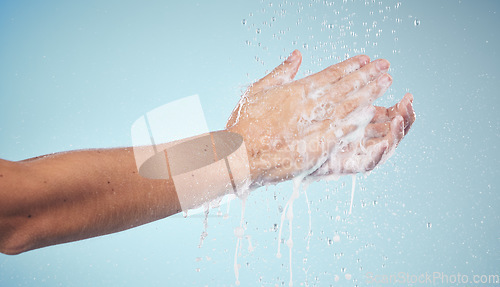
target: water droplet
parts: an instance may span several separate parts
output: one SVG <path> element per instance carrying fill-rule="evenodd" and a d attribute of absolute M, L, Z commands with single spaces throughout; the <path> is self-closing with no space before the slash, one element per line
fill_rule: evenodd
<path fill-rule="evenodd" d="M 334 243 L 335 242 L 339 242 L 340 241 L 340 237 L 337 233 L 333 238 Z"/>
<path fill-rule="evenodd" d="M 427 224 L 427 228 L 430 229 L 432 228 L 432 223 L 428 222 Z"/>
<path fill-rule="evenodd" d="M 242 19 L 242 24 L 245 25 L 246 25 L 247 22 L 246 19 Z"/>
<path fill-rule="evenodd" d="M 308 49 L 308 45 L 306 42 L 304 45 L 303 43 L 303 48 L 307 50 Z"/>
<path fill-rule="evenodd" d="M 420 24 L 420 20 L 416 19 L 414 21 L 414 26 L 419 26 Z"/>
<path fill-rule="evenodd" d="M 261 33 L 261 29 L 259 28 L 257 28 L 256 31 L 257 34 L 260 34 Z"/>

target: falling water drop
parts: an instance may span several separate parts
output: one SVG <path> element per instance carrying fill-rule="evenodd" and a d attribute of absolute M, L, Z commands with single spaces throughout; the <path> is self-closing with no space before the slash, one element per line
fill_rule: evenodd
<path fill-rule="evenodd" d="M 432 228 L 432 223 L 430 222 L 427 223 L 427 228 L 430 229 Z"/>
<path fill-rule="evenodd" d="M 242 24 L 245 25 L 246 25 L 247 22 L 246 19 L 242 19 Z"/>
<path fill-rule="evenodd" d="M 414 26 L 419 26 L 420 24 L 420 20 L 416 19 L 414 21 Z"/>
<path fill-rule="evenodd" d="M 333 241 L 335 242 L 339 242 L 340 241 L 340 237 L 337 233 L 335 236 L 334 234 Z"/>

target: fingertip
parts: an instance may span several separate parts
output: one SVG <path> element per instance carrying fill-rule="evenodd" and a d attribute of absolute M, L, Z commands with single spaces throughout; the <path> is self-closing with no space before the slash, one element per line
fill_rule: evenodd
<path fill-rule="evenodd" d="M 414 99 L 413 95 L 410 93 L 406 93 L 404 97 L 405 97 L 411 102 L 409 103 L 413 103 L 413 99 Z"/>
<path fill-rule="evenodd" d="M 370 57 L 366 55 L 359 55 L 357 56 L 359 61 L 361 65 L 362 66 L 363 66 L 370 62 Z"/>
<path fill-rule="evenodd" d="M 300 51 L 296 49 L 296 50 L 293 51 L 285 61 L 285 62 L 292 63 L 290 62 L 295 62 L 302 58 Z"/>
<path fill-rule="evenodd" d="M 383 87 L 387 88 L 391 85 L 393 80 L 391 75 L 387 73 L 386 73 L 382 75 L 377 80 L 379 85 Z M 379 96 L 381 96 L 380 94 Z"/>
<path fill-rule="evenodd" d="M 390 62 L 385 59 L 379 59 L 375 61 L 376 63 L 376 65 L 379 71 L 385 72 L 389 70 L 390 64 Z"/>

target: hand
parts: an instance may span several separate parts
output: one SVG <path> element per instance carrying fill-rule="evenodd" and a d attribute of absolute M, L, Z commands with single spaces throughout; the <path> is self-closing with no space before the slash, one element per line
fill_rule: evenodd
<path fill-rule="evenodd" d="M 286 61 L 266 76 L 251 86 L 242 97 L 238 105 L 233 112 L 226 126 L 228 130 L 242 135 L 248 152 L 253 183 L 259 184 L 265 182 L 279 182 L 301 174 L 309 175 L 326 162 L 328 158 L 332 158 L 332 152 L 344 150 L 346 146 L 363 138 L 365 128 L 375 116 L 383 111 L 372 106 L 372 102 L 384 93 L 391 83 L 391 77 L 386 73 L 390 64 L 385 60 L 377 60 L 371 63 L 367 56 L 357 56 L 336 65 L 331 66 L 320 72 L 297 81 L 293 81 L 301 62 L 300 52 L 294 51 Z M 384 122 L 374 122 L 369 130 L 374 132 L 380 129 L 378 124 Z M 380 121 L 387 120 L 379 116 Z"/>
<path fill-rule="evenodd" d="M 407 93 L 400 102 L 390 108 L 380 107 L 376 106 L 376 111 L 375 115 L 370 123 L 366 128 L 364 136 L 361 141 L 347 145 L 347 147 L 333 158 L 329 158 L 320 168 L 312 173 L 308 178 L 319 179 L 332 176 L 337 177 L 342 175 L 368 172 L 372 170 L 377 166 L 385 162 L 394 152 L 397 146 L 404 136 L 408 133 L 411 126 L 415 120 L 415 115 L 412 104 L 413 100 L 412 94 Z"/>

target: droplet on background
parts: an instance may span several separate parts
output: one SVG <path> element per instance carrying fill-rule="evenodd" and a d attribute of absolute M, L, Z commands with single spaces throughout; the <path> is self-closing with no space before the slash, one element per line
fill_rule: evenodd
<path fill-rule="evenodd" d="M 335 242 L 339 242 L 340 241 L 340 237 L 337 233 L 333 238 L 334 243 Z"/>
<path fill-rule="evenodd" d="M 414 21 L 414 26 L 419 26 L 420 24 L 420 20 L 416 19 Z"/>

